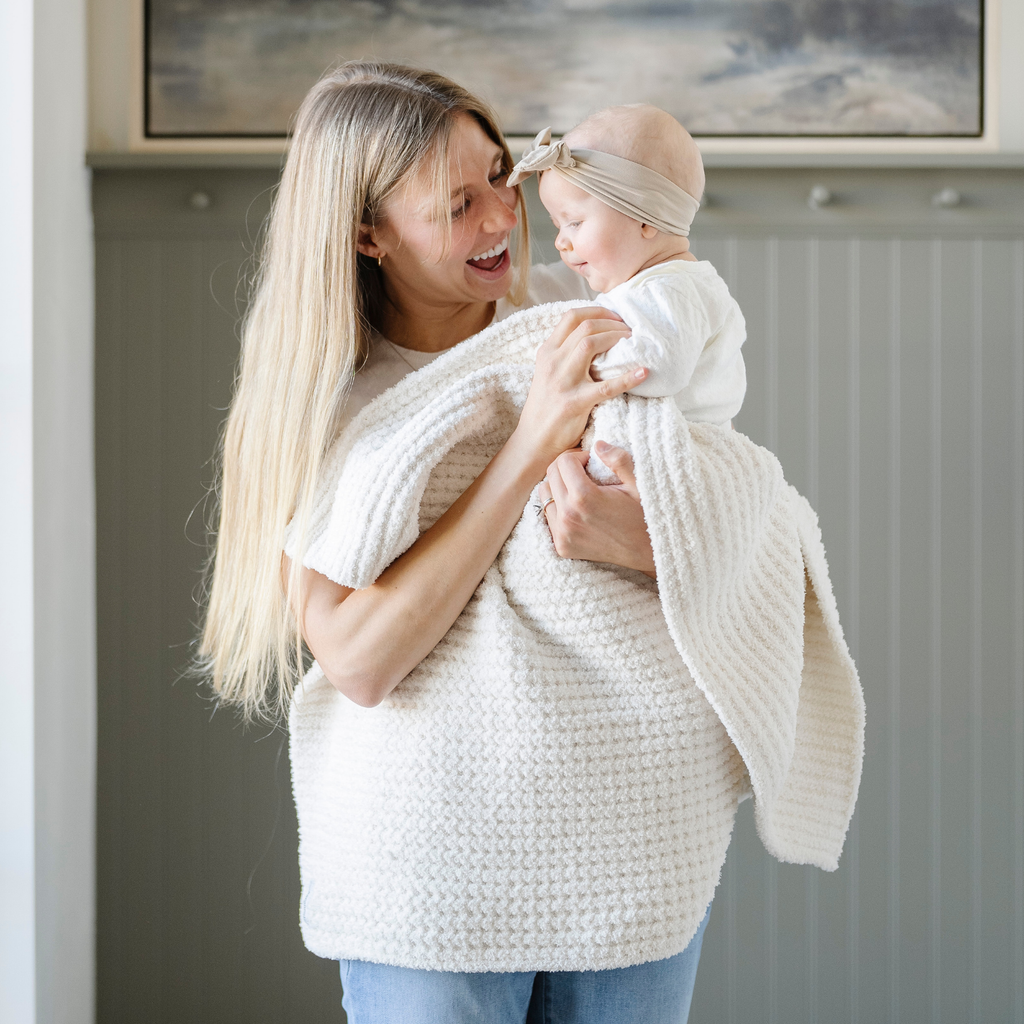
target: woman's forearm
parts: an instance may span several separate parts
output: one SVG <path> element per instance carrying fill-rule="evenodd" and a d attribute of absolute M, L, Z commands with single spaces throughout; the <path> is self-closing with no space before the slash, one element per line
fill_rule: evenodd
<path fill-rule="evenodd" d="M 536 454 L 517 432 L 470 487 L 430 529 L 368 588 L 354 591 L 336 585 L 311 570 L 305 570 L 303 580 L 303 629 L 306 642 L 331 684 L 361 706 L 375 706 L 435 647 L 462 611 L 520 517 L 531 492 L 544 473 L 547 458 Z"/>
<path fill-rule="evenodd" d="M 461 613 L 518 520 L 534 486 L 541 480 L 550 461 L 577 442 L 595 405 L 635 387 L 647 374 L 641 369 L 609 381 L 593 382 L 588 370 L 596 354 L 608 350 L 630 331 L 621 321 L 607 319 L 607 311 L 596 307 L 571 310 L 538 349 L 533 380 L 516 431 L 478 478 L 450 509 L 369 587 L 353 592 L 310 570 L 304 570 L 297 608 L 304 639 L 329 680 L 338 690 L 362 706 L 375 706 L 434 648 Z"/>

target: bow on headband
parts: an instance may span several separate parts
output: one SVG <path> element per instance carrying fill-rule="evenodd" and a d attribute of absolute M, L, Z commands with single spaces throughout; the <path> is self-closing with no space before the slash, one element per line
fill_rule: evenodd
<path fill-rule="evenodd" d="M 563 140 L 551 144 L 551 129 L 547 128 L 536 136 L 533 145 L 515 166 L 508 180 L 508 186 L 514 186 L 535 173 L 552 169 L 577 186 L 623 214 L 668 234 L 687 236 L 700 202 L 674 183 L 655 171 L 640 164 L 603 152 L 585 149 L 571 150 Z"/>
<path fill-rule="evenodd" d="M 540 132 L 536 137 L 531 148 L 526 151 L 521 159 L 515 166 L 508 180 L 508 185 L 513 186 L 520 183 L 531 175 L 557 166 L 569 168 L 577 165 L 568 146 L 562 139 L 552 145 L 550 127 Z"/>

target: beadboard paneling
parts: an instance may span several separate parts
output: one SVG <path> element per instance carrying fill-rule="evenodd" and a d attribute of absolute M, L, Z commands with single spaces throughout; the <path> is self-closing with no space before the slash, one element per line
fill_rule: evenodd
<path fill-rule="evenodd" d="M 691 1022 L 1024 1022 L 1024 178 L 1019 171 L 709 170 L 709 202 L 694 227 L 692 247 L 725 275 L 747 316 L 748 398 L 736 426 L 779 454 L 789 478 L 818 508 L 844 626 L 862 675 L 868 706 L 867 754 L 861 798 L 840 869 L 832 874 L 772 862 L 756 839 L 749 804 L 742 808 L 709 925 Z M 100 646 L 99 882 L 99 1021 L 342 1021 L 335 967 L 304 952 L 298 935 L 295 825 L 280 734 L 243 730 L 211 708 L 180 671 L 187 659 L 202 557 L 201 499 L 237 353 L 238 278 L 275 177 L 271 171 L 107 171 L 94 174 L 97 250 L 97 431 Z M 550 253 L 551 234 L 544 210 L 533 208 L 536 252 Z M 806 198 L 816 183 L 833 191 L 834 204 L 811 211 Z M 964 202 L 952 210 L 931 205 L 943 187 L 956 187 Z M 189 204 L 196 191 L 212 199 L 204 210 Z"/>
<path fill-rule="evenodd" d="M 296 830 L 283 733 L 260 728 L 243 729 L 226 714 L 217 713 L 183 670 L 189 658 L 204 549 L 203 500 L 219 425 L 229 399 L 235 359 L 238 282 L 250 237 L 245 215 L 257 226 L 267 205 L 249 206 L 273 176 L 230 175 L 201 217 L 187 203 L 198 185 L 179 174 L 95 176 L 97 237 L 97 445 L 100 690 L 98 801 L 98 1021 L 108 1024 L 148 1021 L 272 1024 L 343 1021 L 336 965 L 308 954 L 299 938 Z"/>
<path fill-rule="evenodd" d="M 790 479 L 818 507 L 843 621 L 862 676 L 868 707 L 867 755 L 861 796 L 846 855 L 836 875 L 771 863 L 760 851 L 749 812 L 741 814 L 712 925 L 694 1007 L 694 1021 L 1023 1021 L 1024 923 L 1019 837 L 1022 811 L 1022 547 L 1022 308 L 1024 241 L 1007 237 L 880 237 L 876 234 L 749 237 L 708 232 L 694 247 L 721 268 L 747 314 L 750 393 L 736 426 L 778 453 Z"/>

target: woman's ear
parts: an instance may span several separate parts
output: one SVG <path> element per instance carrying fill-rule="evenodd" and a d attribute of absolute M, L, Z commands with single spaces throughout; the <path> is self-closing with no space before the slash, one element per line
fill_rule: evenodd
<path fill-rule="evenodd" d="M 375 232 L 375 226 L 363 223 L 359 226 L 356 245 L 357 251 L 362 254 L 372 259 L 378 260 L 382 258 L 385 254 L 374 238 Z"/>

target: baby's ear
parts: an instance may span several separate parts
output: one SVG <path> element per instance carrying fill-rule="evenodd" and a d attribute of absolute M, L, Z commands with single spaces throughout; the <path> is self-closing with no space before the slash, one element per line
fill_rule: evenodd
<path fill-rule="evenodd" d="M 642 236 L 646 239 L 653 239 L 658 233 L 659 230 L 648 224 L 641 224 L 641 230 Z"/>

